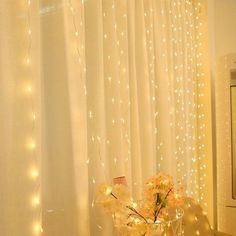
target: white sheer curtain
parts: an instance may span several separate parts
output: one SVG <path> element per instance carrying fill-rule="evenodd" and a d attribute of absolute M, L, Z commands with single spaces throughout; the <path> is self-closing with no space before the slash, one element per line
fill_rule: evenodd
<path fill-rule="evenodd" d="M 115 235 L 112 224 L 97 208 L 94 201 L 94 192 L 98 183 L 111 181 L 113 177 L 125 175 L 135 197 L 140 198 L 142 185 L 146 178 L 160 171 L 166 171 L 183 182 L 189 195 L 197 198 L 211 217 L 212 211 L 210 105 L 210 88 L 207 64 L 206 7 L 205 1 L 176 0 L 88 0 L 83 2 L 78 0 L 28 0 L 16 1 L 2 0 L 0 4 L 0 121 L 1 132 L 0 169 L 1 176 L 0 233 L 5 236 L 21 236 L 41 234 L 51 236 Z"/>

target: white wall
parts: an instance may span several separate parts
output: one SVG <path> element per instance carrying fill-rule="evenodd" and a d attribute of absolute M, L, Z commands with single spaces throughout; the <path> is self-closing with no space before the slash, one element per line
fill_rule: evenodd
<path fill-rule="evenodd" d="M 214 64 L 220 57 L 234 52 L 236 53 L 236 0 L 208 0 L 209 11 L 210 33 L 210 44 L 211 48 L 212 64 L 214 68 Z"/>
<path fill-rule="evenodd" d="M 215 0 L 215 14 L 214 18 L 215 22 L 215 54 L 217 58 L 226 54 L 233 53 L 231 52 L 236 52 L 236 0 Z"/>
<path fill-rule="evenodd" d="M 216 61 L 222 56 L 235 52 L 236 54 L 236 0 L 208 0 L 209 11 L 210 31 L 210 41 L 212 61 L 213 66 Z"/>
<path fill-rule="evenodd" d="M 217 217 L 218 229 L 227 233 L 234 235 L 236 235 L 236 226 L 235 222 L 236 216 L 236 208 L 228 208 L 227 205 L 236 205 L 231 199 L 230 193 L 231 189 L 230 177 L 231 167 L 231 151 L 230 147 L 231 143 L 230 130 L 229 83 L 230 82 L 229 75 L 227 71 L 228 66 L 230 66 L 230 57 L 226 61 L 224 57 L 229 54 L 236 53 L 236 0 L 208 0 L 209 7 L 209 15 L 211 58 L 211 68 L 213 95 L 214 93 L 213 101 L 215 105 L 215 113 L 216 117 L 215 124 L 215 129 L 214 131 L 217 138 L 215 144 L 215 148 L 217 160 Z"/>

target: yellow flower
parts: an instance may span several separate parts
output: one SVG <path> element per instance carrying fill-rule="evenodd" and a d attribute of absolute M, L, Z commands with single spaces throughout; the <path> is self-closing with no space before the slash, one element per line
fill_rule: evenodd
<path fill-rule="evenodd" d="M 117 198 L 118 199 L 123 202 L 127 204 L 129 204 L 131 201 L 131 197 L 128 187 L 124 185 L 121 184 L 117 184 L 113 186 L 112 192 Z"/>
<path fill-rule="evenodd" d="M 112 187 L 106 184 L 101 184 L 98 188 L 97 194 L 102 194 L 109 195 L 112 191 Z"/>
<path fill-rule="evenodd" d="M 157 228 L 157 224 L 153 224 L 156 222 L 165 221 L 170 219 L 168 212 L 173 208 L 180 205 L 182 201 L 183 190 L 182 186 L 177 185 L 177 188 L 174 184 L 172 177 L 163 173 L 159 173 L 159 174 L 150 178 L 145 184 L 142 201 L 135 202 L 131 196 L 128 188 L 126 185 L 116 184 L 112 186 L 105 184 L 99 186 L 96 197 L 96 202 L 105 209 L 105 211 L 111 214 L 113 218 L 114 224 L 122 236 L 151 236 L 156 235 L 157 230 L 160 231 L 158 235 L 162 235 L 163 229 Z"/>

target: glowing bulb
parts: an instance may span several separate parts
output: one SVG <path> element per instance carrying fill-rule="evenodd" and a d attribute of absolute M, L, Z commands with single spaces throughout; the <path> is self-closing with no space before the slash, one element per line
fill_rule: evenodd
<path fill-rule="evenodd" d="M 96 226 L 101 230 L 103 230 L 103 227 L 99 225 Z"/>
<path fill-rule="evenodd" d="M 34 111 L 31 116 L 33 120 L 36 120 L 36 115 Z"/>
<path fill-rule="evenodd" d="M 36 144 L 34 140 L 32 139 L 30 139 L 27 143 L 27 145 L 28 149 L 33 150 L 36 148 Z"/>
<path fill-rule="evenodd" d="M 34 234 L 38 235 L 42 232 L 43 232 L 41 225 L 39 222 L 36 222 L 35 224 L 34 222 L 33 229 Z"/>
<path fill-rule="evenodd" d="M 106 195 L 110 195 L 112 191 L 112 187 L 110 185 L 108 188 L 107 186 L 105 193 Z"/>
<path fill-rule="evenodd" d="M 181 196 L 180 195 L 176 193 L 175 196 L 176 200 L 177 199 Z"/>
<path fill-rule="evenodd" d="M 27 93 L 32 93 L 33 88 L 32 87 L 29 83 L 25 88 L 25 89 Z"/>
<path fill-rule="evenodd" d="M 31 178 L 36 179 L 39 175 L 39 173 L 37 169 L 36 168 L 32 168 L 30 172 L 30 174 Z"/>
<path fill-rule="evenodd" d="M 40 203 L 40 197 L 36 195 L 37 196 L 33 196 L 31 202 L 32 200 L 32 206 L 38 206 Z"/>
<path fill-rule="evenodd" d="M 30 63 L 30 58 L 28 56 L 26 59 L 26 64 L 29 65 Z"/>
<path fill-rule="evenodd" d="M 137 217 L 134 221 L 136 225 L 137 224 L 141 222 L 140 221 Z"/>
<path fill-rule="evenodd" d="M 137 207 L 137 203 L 135 202 L 133 202 L 132 205 L 133 208 L 136 208 Z"/>

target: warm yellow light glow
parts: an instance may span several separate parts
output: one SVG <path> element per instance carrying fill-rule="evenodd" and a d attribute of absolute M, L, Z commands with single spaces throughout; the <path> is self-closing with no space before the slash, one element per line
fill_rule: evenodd
<path fill-rule="evenodd" d="M 137 218 L 135 218 L 134 221 L 136 224 L 140 223 L 140 220 Z"/>
<path fill-rule="evenodd" d="M 71 5 L 70 9 L 73 14 L 74 10 L 74 9 Z"/>
<path fill-rule="evenodd" d="M 40 205 L 40 197 L 38 195 L 34 195 L 36 196 L 33 196 L 31 200 L 32 206 L 36 207 L 36 206 Z"/>
<path fill-rule="evenodd" d="M 23 84 L 23 88 L 22 86 L 23 92 L 27 95 L 31 95 L 33 91 L 33 87 L 31 83 L 28 82 L 28 83 Z"/>
<path fill-rule="evenodd" d="M 36 144 L 35 140 L 31 139 L 30 138 L 27 142 L 27 148 L 30 150 L 34 150 L 36 148 Z"/>
<path fill-rule="evenodd" d="M 39 175 L 39 173 L 37 169 L 36 168 L 32 168 L 30 171 L 30 177 L 34 179 L 36 179 Z"/>
<path fill-rule="evenodd" d="M 26 111 L 26 116 L 28 116 L 31 128 L 31 132 L 32 132 L 26 141 L 25 145 L 28 152 L 29 151 L 34 151 L 36 147 L 36 140 L 34 139 L 35 129 L 36 113 L 34 107 L 33 91 L 34 85 L 34 80 L 31 69 L 32 69 L 30 65 L 33 61 L 31 57 L 32 31 L 33 28 L 31 24 L 31 18 L 32 14 L 31 9 L 32 0 L 25 0 L 25 4 L 28 5 L 25 14 L 28 17 L 25 17 L 26 21 L 26 27 L 24 31 L 27 33 L 27 45 L 26 47 L 27 53 L 23 59 L 23 66 L 28 69 L 27 74 L 28 75 L 25 81 L 21 85 L 20 90 L 24 95 L 29 97 L 26 98 L 30 101 L 29 109 L 27 113 Z M 29 201 L 32 207 L 36 207 L 40 205 L 40 191 L 38 188 L 39 183 L 35 181 L 39 179 L 39 171 L 36 166 L 32 166 L 28 171 L 29 177 L 36 185 L 34 188 L 34 192 L 36 186 L 37 190 L 29 197 Z M 35 213 L 39 218 L 32 222 L 32 231 L 33 235 L 39 235 L 43 232 L 40 220 L 41 215 L 40 212 L 42 209 L 38 208 Z M 36 158 L 33 152 L 32 158 L 36 162 Z"/>
<path fill-rule="evenodd" d="M 180 198 L 180 194 L 177 194 L 176 192 L 175 197 L 176 199 Z"/>
<path fill-rule="evenodd" d="M 29 84 L 26 88 L 29 93 L 32 93 L 32 86 L 30 85 Z"/>
<path fill-rule="evenodd" d="M 36 120 L 36 116 L 35 112 L 32 112 L 31 115 L 32 120 L 35 121 Z"/>
<path fill-rule="evenodd" d="M 29 65 L 30 63 L 30 58 L 28 56 L 26 59 L 26 64 Z"/>
<path fill-rule="evenodd" d="M 42 231 L 43 232 L 41 225 L 39 222 L 35 222 L 33 226 L 33 232 L 35 235 L 39 235 Z"/>
<path fill-rule="evenodd" d="M 101 230 L 103 230 L 103 227 L 99 225 L 96 226 Z"/>
<path fill-rule="evenodd" d="M 110 195 L 112 191 L 112 187 L 110 186 L 108 186 L 105 192 L 106 195 Z"/>

